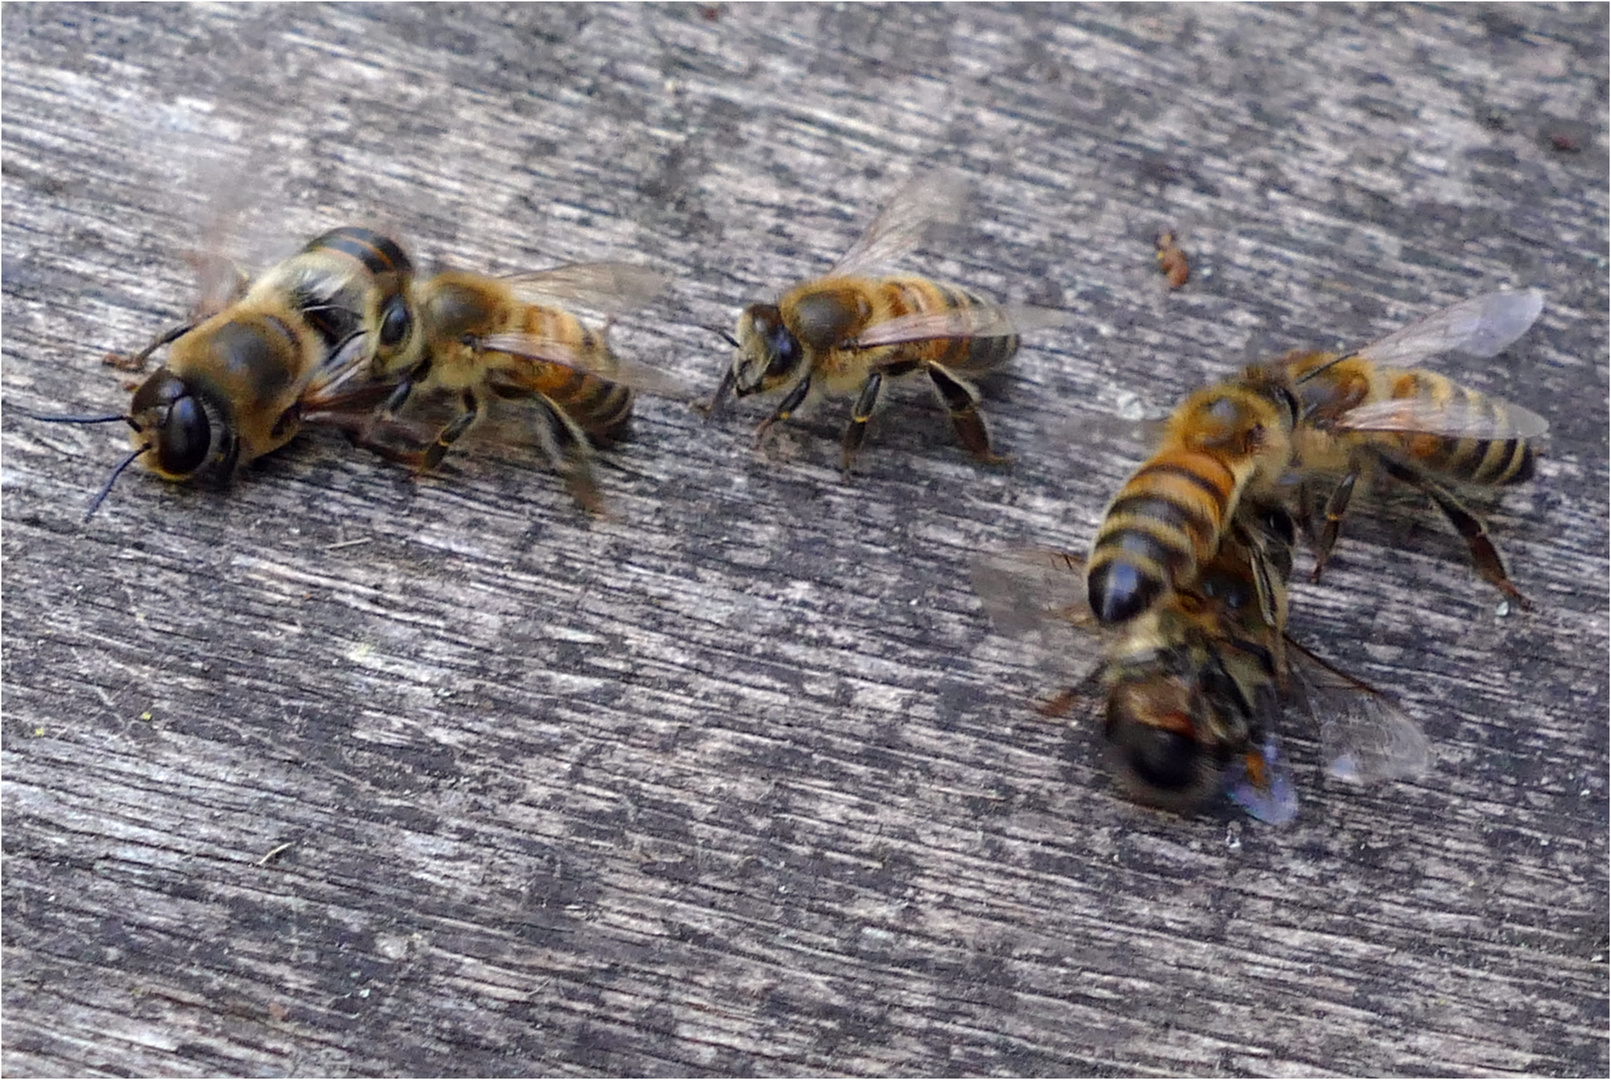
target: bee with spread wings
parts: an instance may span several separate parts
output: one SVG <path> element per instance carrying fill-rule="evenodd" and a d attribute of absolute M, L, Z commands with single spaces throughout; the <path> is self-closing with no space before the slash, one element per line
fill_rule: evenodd
<path fill-rule="evenodd" d="M 1274 364 L 1289 379 L 1299 397 L 1300 417 L 1293 435 L 1292 473 L 1299 484 L 1298 513 L 1316 549 L 1315 580 L 1319 577 L 1339 537 L 1348 504 L 1358 481 L 1378 472 L 1427 495 L 1467 543 L 1472 561 L 1481 576 L 1523 607 L 1531 606 L 1511 581 L 1481 522 L 1443 484 L 1491 487 L 1518 484 L 1534 476 L 1539 440 L 1548 430 L 1547 420 L 1524 408 L 1477 392 L 1433 372 L 1408 366 L 1445 351 L 1492 358 L 1530 329 L 1544 307 L 1541 290 L 1489 293 L 1449 306 L 1349 355 L 1295 352 Z"/>
<path fill-rule="evenodd" d="M 774 303 L 755 303 L 744 308 L 730 341 L 736 351 L 710 405 L 712 415 L 729 397 L 778 392 L 784 396 L 757 431 L 757 437 L 806 406 L 824 398 L 853 398 L 851 416 L 842 440 L 842 468 L 848 476 L 888 381 L 909 375 L 925 374 L 966 450 L 980 461 L 999 463 L 980 413 L 976 379 L 1004 365 L 1017 352 L 1020 332 L 1064 324 L 1066 314 L 1046 309 L 996 304 L 962 287 L 913 276 L 871 277 L 868 272 L 914 249 L 934 223 L 959 223 L 968 190 L 959 175 L 938 171 L 909 181 L 826 276 L 791 287 Z"/>
<path fill-rule="evenodd" d="M 1139 617 L 1116 627 L 1101 625 L 1086 600 L 1084 561 L 1076 554 L 1047 550 L 1020 550 L 978 556 L 971 570 L 975 589 L 999 633 L 1016 638 L 1038 633 L 1045 649 L 1073 662 L 1079 682 L 1040 711 L 1059 716 L 1093 683 L 1106 693 L 1101 725 L 1109 761 L 1123 793 L 1139 803 L 1185 814 L 1200 809 L 1222 790 L 1256 819 L 1283 825 L 1297 814 L 1297 800 L 1276 732 L 1283 705 L 1294 704 L 1316 720 L 1330 775 L 1360 783 L 1418 776 L 1428 767 L 1430 752 L 1420 728 L 1389 698 L 1320 660 L 1286 636 L 1287 590 L 1296 531 L 1290 515 L 1277 504 L 1247 504 L 1239 528 L 1191 582 Z M 1258 593 L 1274 586 L 1273 609 Z"/>

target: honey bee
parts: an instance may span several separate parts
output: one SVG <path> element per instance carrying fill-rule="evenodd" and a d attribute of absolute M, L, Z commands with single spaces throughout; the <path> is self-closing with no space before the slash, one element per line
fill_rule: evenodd
<path fill-rule="evenodd" d="M 1101 626 L 1083 597 L 1083 562 L 1077 554 L 1043 550 L 1010 552 L 980 557 L 973 566 L 974 586 L 997 629 L 1008 636 L 1068 624 L 1099 633 L 1101 662 L 1080 685 L 1040 708 L 1044 715 L 1064 715 L 1088 684 L 1099 683 L 1105 695 L 1101 727 L 1108 761 L 1121 792 L 1138 803 L 1186 815 L 1204 807 L 1221 791 L 1257 819 L 1280 826 L 1295 818 L 1298 802 L 1276 731 L 1285 705 L 1298 705 L 1316 721 L 1329 775 L 1359 783 L 1418 776 L 1428 767 L 1430 751 L 1419 727 L 1391 699 L 1325 663 L 1286 636 L 1287 594 L 1296 530 L 1292 517 L 1279 503 L 1244 503 L 1240 526 L 1202 566 L 1198 576 L 1139 617 L 1115 628 Z"/>
<path fill-rule="evenodd" d="M 1163 598 L 1197 577 L 1200 566 L 1215 554 L 1243 499 L 1274 500 L 1292 455 L 1292 433 L 1299 417 L 1299 402 L 1287 374 L 1277 367 L 1251 366 L 1235 379 L 1193 393 L 1169 417 L 1156 453 L 1130 476 L 1107 508 L 1089 554 L 1088 604 L 1100 622 L 1111 625 L 1127 622 L 1146 613 Z M 1272 601 L 1267 588 L 1260 593 L 1267 617 Z"/>
<path fill-rule="evenodd" d="M 1185 252 L 1178 246 L 1177 237 L 1173 231 L 1165 229 L 1160 231 L 1155 238 L 1156 257 L 1161 271 L 1165 276 L 1170 288 L 1177 289 L 1183 286 L 1189 280 L 1190 268 Z"/>
<path fill-rule="evenodd" d="M 784 397 L 757 430 L 758 441 L 775 424 L 823 398 L 854 398 L 842 443 L 841 467 L 847 476 L 866 438 L 868 423 L 879 404 L 887 380 L 924 373 L 948 414 L 961 444 L 979 461 L 998 463 L 979 409 L 979 393 L 973 381 L 1005 364 L 1017 351 L 1021 331 L 1058 325 L 1067 320 L 1063 313 L 1029 307 L 998 305 L 963 288 L 913 276 L 877 278 L 865 274 L 915 247 L 932 224 L 959 222 L 967 191 L 959 176 L 941 171 L 909 181 L 825 277 L 793 286 L 775 303 L 756 303 L 743 308 L 734 335 L 724 335 L 736 351 L 707 411 L 715 416 L 730 394 L 740 397 L 783 391 Z"/>
<path fill-rule="evenodd" d="M 1346 510 L 1358 480 L 1377 471 L 1423 492 L 1436 504 L 1466 543 L 1478 574 L 1524 608 L 1531 605 L 1509 580 L 1501 560 L 1481 522 L 1438 481 L 1475 486 L 1505 486 L 1532 478 L 1539 452 L 1535 442 L 1549 429 L 1546 420 L 1525 408 L 1475 392 L 1433 372 L 1403 366 L 1449 350 L 1481 357 L 1495 356 L 1527 331 L 1543 309 L 1542 292 L 1535 289 L 1479 296 L 1434 313 L 1373 344 L 1347 355 L 1295 352 L 1278 362 L 1298 392 L 1302 412 L 1294 437 L 1294 468 L 1300 479 L 1299 514 L 1315 546 L 1314 580 L 1318 580 L 1338 539 Z M 1332 488 L 1318 514 L 1320 487 L 1328 482 Z"/>
<path fill-rule="evenodd" d="M 167 361 L 135 390 L 129 413 L 87 417 L 35 416 L 44 421 L 79 423 L 125 422 L 131 427 L 134 450 L 118 464 L 87 510 L 86 519 L 99 507 L 120 474 L 138 459 L 162 479 L 211 487 L 225 487 L 239 467 L 288 443 L 306 421 L 340 424 L 351 419 L 348 414 L 385 396 L 378 387 L 347 386 L 359 369 L 357 346 L 367 341 L 362 329 L 367 319 L 384 328 L 373 349 L 396 347 L 413 333 L 405 292 L 412 264 L 397 243 L 365 227 L 342 227 L 323 234 L 252 282 L 241 284 L 220 311 L 198 312 L 196 318 L 161 335 L 121 366 L 139 371 L 154 352 L 167 345 Z"/>
<path fill-rule="evenodd" d="M 493 398 L 531 400 L 541 413 L 535 429 L 544 451 L 579 503 L 594 512 L 603 506 L 590 466 L 593 444 L 606 445 L 621 433 L 631 414 L 634 388 L 674 397 L 687 395 L 683 387 L 668 376 L 616 356 L 607 345 L 607 329 L 592 330 L 562 305 L 575 304 L 614 313 L 647 304 L 664 287 L 664 277 L 646 268 L 622 263 L 572 264 L 540 272 L 500 278 L 456 270 L 445 271 L 416 283 L 410 292 L 421 330 L 406 348 L 373 354 L 370 371 L 376 380 L 399 380 L 378 415 L 387 420 L 420 389 L 456 394 L 462 409 L 421 451 L 390 454 L 426 472 L 436 467 L 453 444 L 480 421 Z"/>

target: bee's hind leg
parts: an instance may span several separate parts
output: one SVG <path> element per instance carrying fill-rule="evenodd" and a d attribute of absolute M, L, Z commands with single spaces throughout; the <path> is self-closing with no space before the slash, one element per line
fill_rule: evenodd
<path fill-rule="evenodd" d="M 571 495 L 584 510 L 594 515 L 603 513 L 604 503 L 591 469 L 592 449 L 586 434 L 560 406 L 539 394 L 535 399 L 543 415 L 537 426 L 537 434 L 542 447 L 554 468 L 562 476 Z"/>
<path fill-rule="evenodd" d="M 1382 455 L 1380 464 L 1388 474 L 1415 487 L 1432 499 L 1467 544 L 1472 561 L 1479 575 L 1524 609 L 1530 610 L 1533 605 L 1510 581 L 1497 550 L 1488 537 L 1481 521 L 1442 486 L 1413 470 Z"/>
<path fill-rule="evenodd" d="M 927 371 L 934 388 L 948 412 L 958 438 L 971 455 L 984 463 L 996 465 L 1007 463 L 1011 458 L 996 453 L 992 450 L 987 430 L 978 409 L 979 395 L 975 389 L 937 364 L 928 364 Z"/>

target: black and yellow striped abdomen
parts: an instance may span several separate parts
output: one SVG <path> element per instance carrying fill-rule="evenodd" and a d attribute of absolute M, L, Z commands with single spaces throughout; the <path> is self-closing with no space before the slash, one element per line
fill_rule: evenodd
<path fill-rule="evenodd" d="M 1017 351 L 1020 338 L 1015 334 L 988 336 L 967 336 L 966 312 L 976 312 L 982 315 L 998 311 L 997 305 L 959 286 L 913 277 L 879 279 L 880 318 L 895 319 L 910 315 L 955 312 L 964 315 L 959 324 L 963 334 L 917 341 L 890 347 L 900 359 L 923 364 L 934 363 L 959 374 L 979 375 L 1004 365 Z"/>
<path fill-rule="evenodd" d="M 1527 439 L 1455 438 L 1423 433 L 1372 432 L 1370 440 L 1421 469 L 1459 483 L 1487 486 L 1500 486 L 1524 482 L 1534 476 L 1537 450 Z M 1453 414 L 1491 419 L 1495 427 L 1504 427 L 1503 406 L 1491 398 L 1471 390 L 1439 374 L 1420 369 L 1386 371 L 1391 398 L 1397 400 L 1422 398 Z"/>
<path fill-rule="evenodd" d="M 1199 450 L 1167 449 L 1154 456 L 1133 474 L 1110 505 L 1092 546 L 1087 577 L 1088 599 L 1092 610 L 1103 624 L 1125 623 L 1152 607 L 1159 599 L 1196 577 L 1197 567 L 1213 556 L 1248 475 L 1217 454 Z"/>
<path fill-rule="evenodd" d="M 519 357 L 514 365 L 501 365 L 493 381 L 493 390 L 504 396 L 519 396 L 520 392 L 540 394 L 560 408 L 593 439 L 606 442 L 618 436 L 630 417 L 634 398 L 632 389 L 585 370 L 590 367 L 608 370 L 612 362 L 604 336 L 583 325 L 580 320 L 563 310 L 528 304 L 520 309 L 518 331 L 536 341 L 553 342 L 553 359 Z M 566 357 L 575 357 L 575 363 L 565 363 Z"/>

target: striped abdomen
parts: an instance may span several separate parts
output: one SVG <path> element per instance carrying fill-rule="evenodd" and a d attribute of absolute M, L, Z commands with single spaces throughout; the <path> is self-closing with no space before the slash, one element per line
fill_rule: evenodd
<path fill-rule="evenodd" d="M 1195 578 L 1199 566 L 1212 557 L 1247 477 L 1218 456 L 1204 451 L 1173 449 L 1160 452 L 1134 473 L 1110 505 L 1092 547 L 1087 578 L 1088 597 L 1091 609 L 1103 624 L 1123 623 L 1140 615 L 1166 595 Z"/>
<path fill-rule="evenodd" d="M 896 357 L 921 363 L 934 363 L 960 374 L 981 374 L 1004 364 L 1016 353 L 1020 338 L 1015 334 L 995 336 L 938 338 L 891 346 Z M 878 285 L 885 318 L 893 319 L 908 315 L 947 312 L 996 312 L 997 305 L 958 286 L 912 277 L 880 279 Z"/>
<path fill-rule="evenodd" d="M 1421 469 L 1461 483 L 1498 486 L 1524 482 L 1534 475 L 1537 449 L 1523 438 L 1450 437 L 1412 432 L 1370 432 L 1369 439 Z M 1436 405 L 1442 411 L 1501 429 L 1506 427 L 1504 405 L 1495 399 L 1472 391 L 1445 377 L 1427 370 L 1385 370 L 1392 400 L 1420 398 Z"/>
<path fill-rule="evenodd" d="M 552 401 L 595 440 L 609 440 L 618 435 L 630 417 L 633 401 L 633 390 L 585 370 L 590 367 L 609 369 L 612 363 L 604 335 L 583 325 L 577 318 L 562 310 L 529 304 L 523 308 L 523 326 L 519 332 L 552 344 L 552 359 L 526 359 L 517 367 L 518 377 L 509 380 L 507 368 L 493 377 L 493 390 L 506 396 L 537 392 Z"/>

